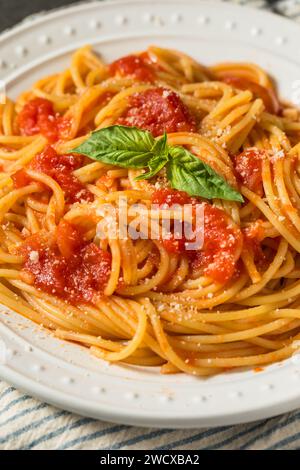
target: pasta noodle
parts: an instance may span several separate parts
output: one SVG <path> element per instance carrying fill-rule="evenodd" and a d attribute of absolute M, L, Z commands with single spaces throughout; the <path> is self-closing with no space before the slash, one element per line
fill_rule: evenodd
<path fill-rule="evenodd" d="M 202 376 L 209 376 L 240 367 L 256 367 L 284 360 L 297 352 L 300 342 L 300 118 L 297 109 L 278 100 L 273 82 L 258 65 L 245 63 L 225 63 L 206 68 L 181 52 L 152 46 L 145 51 L 133 54 L 107 65 L 87 46 L 74 52 L 69 69 L 40 80 L 14 102 L 9 99 L 0 108 L 0 303 L 52 331 L 58 338 L 77 343 L 89 349 L 93 355 L 110 362 L 121 362 L 137 366 L 160 366 L 162 374 L 182 372 Z M 135 179 L 144 173 L 138 169 L 121 167 L 72 152 L 88 139 L 92 131 L 104 129 L 114 125 L 133 126 L 150 131 L 157 140 L 166 130 L 169 147 L 183 147 L 210 167 L 244 197 L 244 202 L 219 198 L 192 197 L 171 187 L 163 168 L 151 179 Z M 171 210 L 169 200 L 183 205 L 196 200 L 204 209 L 204 243 L 202 248 L 188 252 L 180 240 L 175 239 L 172 227 L 183 216 Z M 131 222 L 137 214 L 132 211 L 136 204 L 144 204 L 137 212 L 143 222 L 155 220 L 156 231 L 160 235 L 162 220 L 171 217 L 171 227 L 166 240 L 152 236 L 143 228 L 145 237 L 137 238 L 114 236 L 106 211 L 107 204 L 118 212 L 120 197 L 126 198 L 122 209 Z M 99 237 L 100 224 L 106 234 Z"/>

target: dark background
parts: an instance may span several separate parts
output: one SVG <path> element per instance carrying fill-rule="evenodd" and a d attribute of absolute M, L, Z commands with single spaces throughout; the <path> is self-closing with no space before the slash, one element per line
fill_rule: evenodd
<path fill-rule="evenodd" d="M 45 11 L 65 5 L 76 3 L 76 0 L 0 0 L 0 31 L 1 31 L 14 25 L 20 21 L 27 16 L 41 11 Z M 273 11 L 276 12 L 276 6 L 277 0 L 266 0 L 266 2 Z M 247 0 L 243 3 L 247 4 Z M 152 0 L 146 0 L 150 2 Z"/>
<path fill-rule="evenodd" d="M 45 11 L 65 5 L 76 3 L 76 0 L 0 0 L 0 31 L 1 31 L 17 23 L 27 16 L 41 11 Z"/>

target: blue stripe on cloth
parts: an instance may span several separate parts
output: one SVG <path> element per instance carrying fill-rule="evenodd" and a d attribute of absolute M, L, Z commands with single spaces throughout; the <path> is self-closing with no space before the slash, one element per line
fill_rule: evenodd
<path fill-rule="evenodd" d="M 275 450 L 279 448 L 282 449 L 282 447 L 296 441 L 296 440 L 300 439 L 300 433 L 295 433 L 297 434 L 288 437 L 279 441 L 275 444 L 269 447 L 267 450 Z M 300 447 L 296 448 L 299 449 L 299 448 Z"/>
<path fill-rule="evenodd" d="M 258 436 L 249 440 L 249 441 L 243 444 L 240 448 L 242 450 L 246 449 L 256 441 L 263 438 L 269 437 L 279 429 L 282 429 L 294 422 L 300 417 L 300 412 L 299 412 L 294 415 L 287 418 L 285 422 L 277 424 L 277 425 L 265 431 Z"/>
<path fill-rule="evenodd" d="M 225 426 L 223 427 L 222 427 L 211 429 L 206 430 L 184 439 L 174 441 L 166 445 L 155 448 L 154 450 L 168 450 L 173 448 L 176 446 L 180 446 L 185 444 L 189 444 L 198 440 L 217 434 L 226 430 L 229 430 L 234 428 L 234 426 Z"/>
<path fill-rule="evenodd" d="M 253 426 L 245 430 L 235 434 L 215 444 L 216 445 L 209 446 L 208 450 L 214 450 L 219 448 L 230 443 L 232 444 L 234 441 L 250 433 L 255 431 L 268 422 L 268 420 L 264 420 L 266 421 L 261 421 Z"/>
<path fill-rule="evenodd" d="M 7 387 L 9 388 L 5 388 L 7 389 L 3 391 L 0 395 L 0 399 L 4 398 L 7 395 L 11 393 L 16 390 L 14 387 Z"/>
<path fill-rule="evenodd" d="M 59 450 L 69 449 L 71 447 L 78 444 L 92 440 L 93 440 L 99 437 L 103 437 L 106 435 L 112 434 L 127 429 L 127 426 L 121 425 L 116 425 L 118 426 L 111 427 L 107 429 L 103 430 L 96 431 L 93 433 L 77 438 L 65 443 L 63 446 L 59 447 Z"/>
<path fill-rule="evenodd" d="M 113 445 L 110 449 L 105 449 L 108 450 L 117 450 L 123 448 L 124 446 L 128 446 L 148 440 L 170 433 L 175 432 L 175 430 L 169 429 L 165 430 L 161 430 L 153 431 L 149 433 L 140 435 L 123 441 L 121 441 L 117 444 Z"/>
<path fill-rule="evenodd" d="M 0 443 L 5 443 L 10 439 L 18 437 L 31 430 L 34 428 L 36 428 L 41 425 L 51 421 L 59 417 L 68 415 L 69 413 L 65 411 L 58 411 L 41 419 L 33 422 L 13 432 L 8 434 L 0 439 Z"/>
<path fill-rule="evenodd" d="M 35 439 L 29 443 L 22 449 L 20 450 L 26 450 L 31 449 L 37 445 L 47 441 L 62 434 L 63 432 L 72 430 L 77 428 L 83 425 L 89 424 L 94 421 L 93 419 L 89 418 L 80 418 L 80 419 L 70 424 L 69 423 L 61 427 L 56 430 L 44 435 L 39 437 L 40 438 Z"/>
<path fill-rule="evenodd" d="M 23 395 L 15 399 L 10 402 L 3 408 L 2 407 L 1 414 L 2 414 L 9 410 L 10 410 L 11 407 L 15 406 L 15 405 L 23 402 L 28 400 L 32 400 L 32 397 L 31 397 L 27 395 Z"/>
<path fill-rule="evenodd" d="M 0 427 L 2 427 L 14 421 L 19 418 L 24 416 L 32 412 L 34 412 L 47 407 L 48 405 L 45 403 L 41 403 L 37 405 L 35 405 L 32 407 L 27 408 L 12 416 L 5 421 L 1 423 L 0 422 Z"/>

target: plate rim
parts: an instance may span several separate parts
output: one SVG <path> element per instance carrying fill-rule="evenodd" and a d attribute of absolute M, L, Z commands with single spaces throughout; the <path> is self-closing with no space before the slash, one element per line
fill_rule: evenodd
<path fill-rule="evenodd" d="M 285 413 L 294 411 L 300 407 L 300 395 L 289 402 L 283 402 L 278 404 L 275 412 L 273 404 L 252 410 L 241 412 L 219 414 L 218 418 L 214 417 L 201 417 L 197 416 L 187 419 L 176 416 L 166 416 L 162 417 L 158 411 L 147 411 L 143 410 L 143 413 L 133 415 L 124 408 L 107 409 L 103 408 L 95 409 L 95 405 L 90 404 L 89 401 L 78 397 L 72 397 L 65 392 L 57 391 L 21 375 L 17 373 L 11 373 L 9 369 L 3 370 L 0 365 L 0 370 L 1 378 L 5 380 L 22 392 L 29 393 L 32 397 L 51 405 L 70 412 L 92 418 L 106 421 L 111 423 L 148 428 L 153 427 L 163 429 L 188 429 L 211 428 L 222 426 L 230 426 L 254 422 L 263 419 L 271 418 Z"/>

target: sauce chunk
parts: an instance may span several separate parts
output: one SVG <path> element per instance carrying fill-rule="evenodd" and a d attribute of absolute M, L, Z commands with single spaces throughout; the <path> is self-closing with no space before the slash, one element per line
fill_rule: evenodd
<path fill-rule="evenodd" d="M 192 270 L 201 272 L 212 279 L 216 282 L 223 284 L 229 281 L 233 276 L 236 270 L 236 265 L 242 248 L 243 240 L 241 231 L 238 226 L 233 223 L 226 213 L 222 210 L 209 204 L 205 203 L 204 214 L 204 241 L 203 248 L 194 253 L 192 257 L 191 266 Z"/>
<path fill-rule="evenodd" d="M 147 62 L 142 56 L 132 55 L 128 55 L 117 60 L 110 64 L 109 69 L 110 76 L 130 77 L 143 82 L 153 82 L 154 78 L 154 74 Z"/>
<path fill-rule="evenodd" d="M 68 120 L 56 113 L 55 113 L 52 102 L 43 98 L 34 98 L 24 105 L 18 116 L 18 122 L 21 135 L 31 136 L 41 133 L 51 144 L 62 138 L 66 137 L 68 130 L 69 124 Z"/>
<path fill-rule="evenodd" d="M 24 258 L 23 272 L 25 273 L 26 281 L 31 283 L 37 288 L 49 294 L 56 295 L 73 303 L 84 302 L 91 302 L 98 296 L 102 296 L 106 284 L 109 278 L 111 267 L 111 254 L 99 248 L 96 244 L 85 242 L 79 230 L 74 226 L 65 221 L 61 221 L 57 230 L 56 239 L 50 240 L 41 234 L 35 234 L 25 240 L 18 251 Z"/>
<path fill-rule="evenodd" d="M 44 151 L 34 157 L 30 164 L 30 168 L 47 175 L 53 178 L 60 186 L 64 192 L 66 202 L 71 204 L 76 202 L 85 201 L 93 201 L 94 198 L 92 194 L 79 180 L 72 172 L 81 167 L 84 159 L 83 155 L 77 154 L 71 154 L 61 155 L 56 152 L 53 147 L 47 146 Z M 27 175 L 25 170 L 20 170 L 12 176 L 16 189 L 25 186 L 30 183 L 30 179 Z"/>
<path fill-rule="evenodd" d="M 184 228 L 182 229 L 180 238 L 173 232 L 168 233 L 161 241 L 166 250 L 172 254 L 185 254 L 189 257 L 190 263 L 190 269 L 198 275 L 205 275 L 217 282 L 223 284 L 230 280 L 233 276 L 236 270 L 236 265 L 242 249 L 243 241 L 243 236 L 240 229 L 230 218 L 224 211 L 205 202 L 199 202 L 195 198 L 191 198 L 187 193 L 171 189 L 164 188 L 153 192 L 152 198 L 152 202 L 158 204 L 162 207 L 170 207 L 175 204 L 183 205 L 186 204 L 191 204 L 195 207 L 196 204 L 202 204 L 204 209 L 204 227 L 196 227 L 196 229 L 203 231 L 203 246 L 197 250 L 187 250 L 187 240 L 184 235 Z"/>
<path fill-rule="evenodd" d="M 165 132 L 169 133 L 178 132 L 196 132 L 196 124 L 194 119 L 185 105 L 182 101 L 178 94 L 170 90 L 161 87 L 157 87 L 132 95 L 129 99 L 128 107 L 122 116 L 118 119 L 117 123 L 122 125 L 133 126 L 149 131 L 155 136 L 159 136 Z"/>
<path fill-rule="evenodd" d="M 262 170 L 262 161 L 265 156 L 265 152 L 256 148 L 249 148 L 244 151 L 238 155 L 234 157 L 235 170 L 240 181 L 244 185 L 249 189 L 259 195 L 263 195 Z"/>

